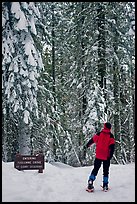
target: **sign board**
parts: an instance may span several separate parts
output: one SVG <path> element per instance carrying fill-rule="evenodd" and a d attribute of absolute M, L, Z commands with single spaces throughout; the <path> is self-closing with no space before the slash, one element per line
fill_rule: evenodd
<path fill-rule="evenodd" d="M 45 164 L 44 160 L 44 156 L 43 154 L 33 155 L 25 155 L 17 154 L 15 158 L 14 164 L 14 168 L 18 169 L 19 170 L 37 170 L 38 168 L 39 172 L 39 173 L 43 173 L 43 170 L 45 166 L 43 165 Z"/>

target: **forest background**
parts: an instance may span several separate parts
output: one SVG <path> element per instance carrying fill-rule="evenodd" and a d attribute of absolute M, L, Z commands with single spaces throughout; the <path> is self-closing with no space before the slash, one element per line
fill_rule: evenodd
<path fill-rule="evenodd" d="M 92 136 L 103 127 L 104 122 L 109 121 L 112 125 L 112 132 L 116 140 L 116 144 L 115 153 L 112 160 L 113 164 L 122 164 L 134 162 L 135 158 L 135 2 L 2 2 L 2 160 L 6 162 L 14 161 L 15 156 L 17 152 L 24 154 L 33 154 L 43 151 L 46 162 L 56 161 L 75 166 L 92 165 L 94 160 L 95 148 L 88 150 L 85 158 L 83 147 Z"/>

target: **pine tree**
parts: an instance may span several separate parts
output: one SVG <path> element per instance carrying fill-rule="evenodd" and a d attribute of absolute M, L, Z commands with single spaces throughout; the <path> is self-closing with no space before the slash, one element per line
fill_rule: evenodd
<path fill-rule="evenodd" d="M 33 2 L 4 2 L 3 5 L 3 45 L 3 58 L 2 62 L 3 76 L 3 88 L 4 106 L 8 107 L 10 114 L 9 120 L 12 120 L 18 129 L 16 137 L 18 142 L 18 149 L 21 154 L 29 154 L 31 149 L 30 144 L 31 126 L 32 128 L 33 122 L 32 113 L 38 117 L 37 93 L 37 89 L 39 72 L 42 68 L 42 62 L 40 54 L 35 45 L 33 38 L 37 34 L 35 26 L 35 21 L 38 16 L 38 11 Z M 5 118 L 8 113 L 4 110 Z M 12 141 L 12 131 L 10 135 Z M 4 145 L 9 145 L 5 143 Z M 3 136 L 6 137 L 10 136 Z"/>

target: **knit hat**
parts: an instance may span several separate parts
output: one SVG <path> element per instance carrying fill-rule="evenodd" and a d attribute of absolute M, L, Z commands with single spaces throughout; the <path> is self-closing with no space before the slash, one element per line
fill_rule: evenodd
<path fill-rule="evenodd" d="M 111 124 L 108 122 L 107 121 L 104 125 L 104 129 L 105 128 L 111 129 Z"/>

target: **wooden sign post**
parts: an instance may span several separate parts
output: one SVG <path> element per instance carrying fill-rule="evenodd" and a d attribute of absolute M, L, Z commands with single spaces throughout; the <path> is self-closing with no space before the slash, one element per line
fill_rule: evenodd
<path fill-rule="evenodd" d="M 45 168 L 44 156 L 43 154 L 33 155 L 25 155 L 17 154 L 15 158 L 14 164 L 14 168 L 18 169 L 19 170 L 38 170 L 36 169 L 40 170 L 37 172 L 42 173 L 43 173 L 43 169 Z"/>

